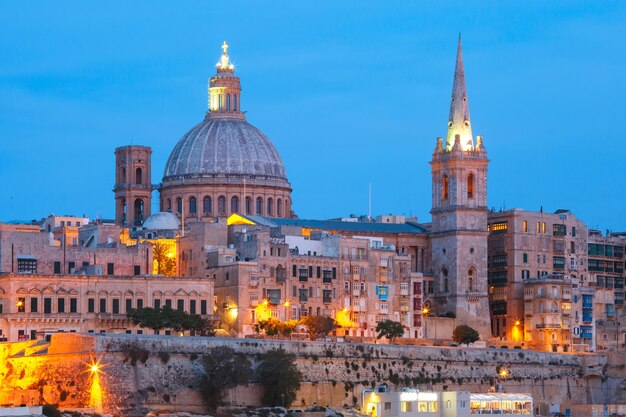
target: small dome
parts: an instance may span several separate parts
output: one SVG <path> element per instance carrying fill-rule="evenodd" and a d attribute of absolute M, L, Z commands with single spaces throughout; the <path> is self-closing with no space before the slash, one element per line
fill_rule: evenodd
<path fill-rule="evenodd" d="M 158 212 L 148 217 L 143 224 L 143 227 L 148 230 L 178 230 L 180 227 L 180 222 L 178 218 L 173 214 L 168 212 Z"/>
<path fill-rule="evenodd" d="M 178 142 L 167 161 L 163 181 L 185 178 L 220 177 L 254 177 L 269 178 L 287 181 L 284 165 L 276 149 L 267 137 L 259 130 L 243 119 L 214 117 L 209 115 L 205 120 L 193 128 Z"/>

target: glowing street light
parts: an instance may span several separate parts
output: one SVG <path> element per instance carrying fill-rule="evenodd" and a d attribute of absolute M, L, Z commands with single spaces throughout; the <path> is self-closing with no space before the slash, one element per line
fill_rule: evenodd
<path fill-rule="evenodd" d="M 507 378 L 509 376 L 509 372 L 508 370 L 503 368 L 499 372 L 499 376 L 502 378 Z"/>
<path fill-rule="evenodd" d="M 430 311 L 428 307 L 424 307 L 422 310 L 422 314 L 424 315 L 428 315 Z"/>

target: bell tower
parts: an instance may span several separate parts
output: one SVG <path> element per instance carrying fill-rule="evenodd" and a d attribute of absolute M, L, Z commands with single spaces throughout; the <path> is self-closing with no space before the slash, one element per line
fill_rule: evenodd
<path fill-rule="evenodd" d="M 488 158 L 481 136 L 477 136 L 475 144 L 472 134 L 462 52 L 461 37 L 459 36 L 456 63 L 446 141 L 438 137 L 431 161 L 432 185 L 432 262 L 436 284 L 436 292 L 431 307 L 437 313 L 456 317 L 456 324 L 466 324 L 477 330 L 483 340 L 490 337 L 490 317 L 488 305 L 487 268 L 487 174 Z"/>
<path fill-rule="evenodd" d="M 152 193 L 151 172 L 151 147 L 129 145 L 115 148 L 116 162 L 116 181 L 114 189 L 116 204 L 116 224 L 126 227 L 141 226 L 143 222 L 151 213 L 151 197 Z"/>

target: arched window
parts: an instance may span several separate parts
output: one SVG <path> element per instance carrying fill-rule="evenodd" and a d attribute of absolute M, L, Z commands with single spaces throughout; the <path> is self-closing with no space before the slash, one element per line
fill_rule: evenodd
<path fill-rule="evenodd" d="M 221 214 L 225 214 L 226 210 L 226 201 L 224 196 L 219 196 L 218 199 L 218 213 Z"/>
<path fill-rule="evenodd" d="M 290 201 L 287 197 L 285 200 L 285 205 L 284 210 L 285 212 L 284 217 L 289 218 L 290 216 Z"/>
<path fill-rule="evenodd" d="M 126 224 L 127 214 L 127 204 L 126 199 L 122 199 L 122 223 L 125 224 Z"/>
<path fill-rule="evenodd" d="M 120 170 L 120 174 L 119 172 L 120 177 L 118 182 L 121 183 L 125 183 L 126 181 L 126 171 L 124 167 L 123 166 Z"/>
<path fill-rule="evenodd" d="M 231 213 L 238 213 L 239 211 L 239 199 L 237 196 L 233 196 L 231 199 Z"/>
<path fill-rule="evenodd" d="M 246 197 L 245 200 L 245 214 L 249 215 L 252 214 L 252 201 L 251 197 Z"/>
<path fill-rule="evenodd" d="M 279 199 L 277 199 L 277 213 L 276 211 L 277 217 L 282 217 L 282 201 L 279 197 Z"/>
<path fill-rule="evenodd" d="M 194 214 L 198 213 L 197 212 L 197 209 L 196 198 L 192 196 L 192 197 L 189 198 L 189 213 Z"/>
<path fill-rule="evenodd" d="M 471 173 L 468 175 L 467 182 L 467 197 L 471 199 L 474 195 L 474 177 L 473 173 Z"/>
<path fill-rule="evenodd" d="M 222 94 L 219 94 L 218 97 L 218 106 L 219 110 L 222 110 L 223 106 L 223 98 Z"/>
<path fill-rule="evenodd" d="M 474 278 L 470 277 L 468 279 L 468 290 L 470 291 L 474 291 L 473 279 Z"/>
<path fill-rule="evenodd" d="M 262 215 L 263 201 L 261 197 L 258 197 L 256 200 L 256 214 L 258 215 Z"/>
<path fill-rule="evenodd" d="M 447 175 L 445 174 L 444 174 L 442 182 L 442 199 L 446 200 L 449 196 L 449 179 Z"/>
<path fill-rule="evenodd" d="M 212 212 L 212 201 L 210 196 L 205 196 L 203 199 L 203 213 L 207 214 Z"/>
<path fill-rule="evenodd" d="M 172 202 L 171 198 L 168 198 L 167 201 L 167 206 L 166 210 L 169 212 L 171 212 L 172 208 Z"/>
<path fill-rule="evenodd" d="M 445 278 L 444 281 L 444 292 L 448 292 L 449 290 L 449 283 L 448 278 Z"/>
<path fill-rule="evenodd" d="M 177 203 L 177 213 L 180 214 L 182 213 L 182 198 L 180 197 L 178 197 L 176 201 Z"/>
<path fill-rule="evenodd" d="M 143 183 L 142 179 L 143 180 L 142 176 L 143 172 L 142 173 L 142 168 L 137 168 L 136 171 L 136 184 L 141 184 Z"/>
<path fill-rule="evenodd" d="M 230 111 L 231 105 L 231 98 L 230 94 L 227 94 L 226 99 L 226 110 L 229 111 Z"/>
<path fill-rule="evenodd" d="M 136 199 L 134 203 L 134 225 L 138 226 L 142 224 L 143 220 L 144 212 L 144 204 L 142 199 Z"/>
<path fill-rule="evenodd" d="M 268 198 L 267 201 L 267 206 L 266 215 L 268 216 L 272 216 L 273 214 L 273 200 L 272 198 Z"/>
<path fill-rule="evenodd" d="M 236 95 L 233 95 L 233 110 L 236 111 L 237 111 L 238 105 L 237 100 L 238 102 L 238 95 L 234 94 Z"/>

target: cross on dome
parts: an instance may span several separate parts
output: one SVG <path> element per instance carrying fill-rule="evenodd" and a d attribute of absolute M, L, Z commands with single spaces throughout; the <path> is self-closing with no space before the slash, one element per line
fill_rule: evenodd
<path fill-rule="evenodd" d="M 227 54 L 229 45 L 228 45 L 226 41 L 224 41 L 222 46 L 223 52 L 226 56 Z"/>
<path fill-rule="evenodd" d="M 223 52 L 216 66 L 218 68 L 218 72 L 224 71 L 225 70 L 231 72 L 234 70 L 234 66 L 230 61 L 228 54 L 228 50 L 229 46 L 227 42 L 225 41 L 224 41 L 221 47 L 223 51 Z"/>

